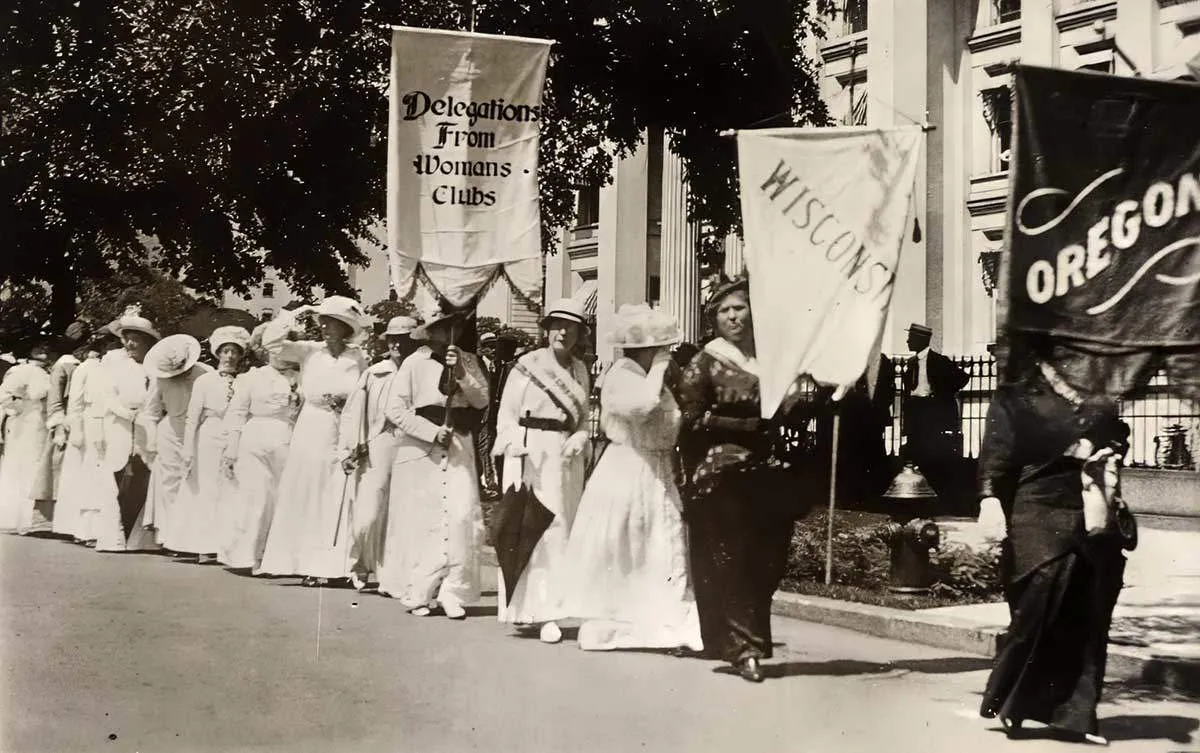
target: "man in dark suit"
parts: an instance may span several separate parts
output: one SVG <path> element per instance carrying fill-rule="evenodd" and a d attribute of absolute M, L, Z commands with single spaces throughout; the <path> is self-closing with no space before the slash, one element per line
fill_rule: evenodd
<path fill-rule="evenodd" d="M 903 394 L 901 416 L 901 429 L 906 441 L 902 453 L 905 458 L 912 461 L 928 475 L 937 476 L 947 463 L 962 456 L 961 424 L 957 394 L 968 384 L 970 377 L 949 358 L 931 349 L 932 330 L 926 326 L 914 324 L 909 327 L 907 345 L 914 355 L 907 360 L 903 378 Z"/>

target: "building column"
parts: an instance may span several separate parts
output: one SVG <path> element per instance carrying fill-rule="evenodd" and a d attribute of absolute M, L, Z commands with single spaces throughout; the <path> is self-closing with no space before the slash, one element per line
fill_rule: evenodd
<path fill-rule="evenodd" d="M 687 221 L 687 208 L 688 192 L 681 160 L 664 144 L 663 154 L 662 187 L 661 261 L 660 266 L 662 308 L 678 319 L 683 337 L 688 342 L 696 342 L 701 334 L 699 311 L 699 265 L 696 255 L 697 227 Z"/>
<path fill-rule="evenodd" d="M 646 302 L 647 209 L 648 187 L 648 150 L 643 140 L 634 152 L 616 164 L 612 182 L 600 190 L 599 239 L 597 265 L 597 355 L 603 362 L 612 362 L 612 350 L 604 344 L 604 334 L 610 330 L 616 309 L 622 304 Z"/>
<path fill-rule="evenodd" d="M 1025 64 L 1052 67 L 1057 66 L 1058 56 L 1058 31 L 1056 16 L 1055 0 L 1023 0 L 1021 11 L 1021 62 Z M 1149 4 L 1154 0 L 1142 0 L 1144 4 Z"/>
<path fill-rule="evenodd" d="M 1155 56 L 1159 3 L 1145 0 L 1117 0 L 1117 21 L 1109 30 L 1122 50 L 1134 63 L 1142 75 L 1148 75 L 1157 69 L 1163 61 L 1157 60 Z M 1114 71 L 1121 75 L 1132 75 L 1133 72 L 1119 55 L 1114 58 Z"/>
<path fill-rule="evenodd" d="M 927 116 L 927 14 L 932 11 L 927 0 L 895 0 L 891 2 L 873 2 L 868 5 L 868 48 L 870 52 L 867 117 L 869 126 L 885 128 L 923 122 Z M 920 160 L 914 194 L 915 214 L 921 228 L 921 241 L 914 241 L 913 225 L 907 225 L 903 238 L 890 316 L 882 348 L 888 352 L 905 352 L 905 331 L 911 322 L 926 323 L 940 333 L 942 322 L 942 231 L 940 227 L 941 178 L 940 165 L 935 163 L 930 174 L 929 154 L 941 144 L 930 139 L 936 132 L 927 136 Z"/>

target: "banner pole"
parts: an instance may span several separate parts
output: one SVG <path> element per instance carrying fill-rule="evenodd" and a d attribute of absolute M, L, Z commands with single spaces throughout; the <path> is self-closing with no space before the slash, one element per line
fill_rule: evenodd
<path fill-rule="evenodd" d="M 827 540 L 825 584 L 831 586 L 833 558 L 833 535 L 836 498 L 839 436 L 840 430 L 840 412 L 835 408 L 832 436 L 833 443 L 831 461 L 831 472 L 827 530 Z"/>

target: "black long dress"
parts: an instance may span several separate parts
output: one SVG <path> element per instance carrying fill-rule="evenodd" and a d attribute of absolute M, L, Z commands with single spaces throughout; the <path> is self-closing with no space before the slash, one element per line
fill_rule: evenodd
<path fill-rule="evenodd" d="M 689 531 L 691 572 L 706 656 L 737 663 L 751 657 L 761 659 L 772 657 L 770 614 L 772 597 L 784 573 L 795 520 L 801 509 L 794 472 L 778 463 L 773 452 L 776 434 L 760 418 L 758 377 L 706 349 L 696 355 L 680 377 L 677 392 L 683 417 L 679 446 L 684 472 L 685 516 Z"/>
<path fill-rule="evenodd" d="M 1104 678 L 1110 622 L 1122 584 L 1125 561 L 1119 538 L 1111 533 L 1088 536 L 1083 532 L 1082 461 L 1063 454 L 1084 435 L 1100 447 L 1122 436 L 1114 404 L 1101 400 L 1078 406 L 1059 396 L 1044 379 L 1034 378 L 1021 385 L 1002 387 L 995 395 L 988 414 L 979 467 L 981 498 L 993 496 L 1001 500 L 1009 526 L 1003 566 L 1011 623 L 994 664 L 982 701 L 981 715 L 1018 721 L 1033 720 L 1078 734 L 1097 733 L 1096 711 Z"/>

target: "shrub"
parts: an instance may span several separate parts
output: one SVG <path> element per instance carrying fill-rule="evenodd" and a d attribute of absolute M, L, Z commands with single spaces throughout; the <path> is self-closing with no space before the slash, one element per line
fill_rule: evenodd
<path fill-rule="evenodd" d="M 886 588 L 890 563 L 890 554 L 887 544 L 879 534 L 876 525 L 863 526 L 860 522 L 835 514 L 833 545 L 833 583 L 870 589 Z M 819 512 L 798 523 L 793 534 L 784 584 L 805 581 L 824 583 L 825 574 L 826 544 L 828 513 Z"/>
<path fill-rule="evenodd" d="M 1002 586 L 999 572 L 1000 550 L 996 544 L 981 550 L 975 550 L 963 544 L 944 544 L 931 555 L 931 562 L 935 575 L 934 594 L 967 602 L 994 601 L 1002 599 Z"/>
<path fill-rule="evenodd" d="M 840 513 L 834 516 L 833 585 L 847 587 L 837 592 L 851 595 L 844 598 L 875 603 L 869 599 L 854 596 L 855 589 L 884 593 L 889 584 L 891 554 L 889 545 L 881 532 L 882 516 L 869 516 Z M 934 578 L 930 596 L 940 604 L 966 604 L 1000 600 L 1002 592 L 999 577 L 999 548 L 994 546 L 980 551 L 957 543 L 947 543 L 931 551 L 930 562 Z M 811 584 L 824 584 L 828 514 L 820 512 L 798 523 L 793 534 L 787 567 L 782 587 L 789 591 L 812 592 Z"/>

